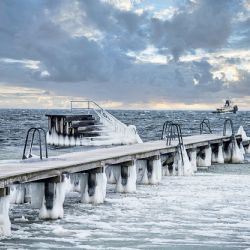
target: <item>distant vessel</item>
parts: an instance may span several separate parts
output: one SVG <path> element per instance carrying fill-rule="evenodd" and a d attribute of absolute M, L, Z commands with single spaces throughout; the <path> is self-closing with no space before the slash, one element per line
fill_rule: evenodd
<path fill-rule="evenodd" d="M 238 111 L 238 107 L 237 105 L 233 105 L 233 102 L 230 100 L 228 98 L 225 102 L 224 106 L 220 108 L 217 108 L 215 112 L 214 110 L 213 113 L 236 113 Z"/>

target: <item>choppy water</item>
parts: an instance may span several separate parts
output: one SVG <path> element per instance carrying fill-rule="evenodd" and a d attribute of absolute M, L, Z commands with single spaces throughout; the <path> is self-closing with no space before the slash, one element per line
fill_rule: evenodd
<path fill-rule="evenodd" d="M 10 215 L 12 226 L 12 236 L 0 239 L 0 249 L 154 249 L 245 249 L 250 248 L 250 164 L 246 163 L 239 165 L 222 165 L 212 166 L 207 172 L 199 172 L 193 177 L 164 177 L 160 185 L 147 186 L 143 185 L 138 186 L 136 194 L 120 194 L 114 193 L 114 186 L 108 185 L 106 203 L 96 206 L 79 203 L 80 196 L 78 193 L 71 193 L 66 197 L 64 209 L 65 215 L 62 220 L 52 221 L 42 221 L 38 219 L 38 210 L 32 209 L 28 204 L 11 206 Z M 212 127 L 217 131 L 222 131 L 223 119 L 229 116 L 234 120 L 235 128 L 242 124 L 250 136 L 250 112 L 240 112 L 236 115 L 215 115 L 208 112 L 180 111 L 112 111 L 116 117 L 127 123 L 136 125 L 144 141 L 155 139 L 160 136 L 161 127 L 164 121 L 174 119 L 183 124 L 183 134 L 199 133 L 199 124 L 202 119 L 209 117 Z M 39 125 L 46 127 L 47 123 L 44 114 L 48 111 L 42 110 L 0 110 L 0 159 L 21 158 L 25 132 L 30 126 Z M 79 150 L 79 148 L 56 150 L 57 153 L 73 150 Z M 55 154 L 55 150 L 50 149 L 50 153 Z"/>

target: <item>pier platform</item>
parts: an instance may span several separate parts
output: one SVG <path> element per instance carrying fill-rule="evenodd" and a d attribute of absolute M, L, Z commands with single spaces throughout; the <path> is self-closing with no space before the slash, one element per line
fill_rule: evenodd
<path fill-rule="evenodd" d="M 177 141 L 173 141 L 171 146 L 167 146 L 165 140 L 160 140 L 158 141 L 154 141 L 137 144 L 105 148 L 88 151 L 78 152 L 65 154 L 63 155 L 42 160 L 37 159 L 33 159 L 17 161 L 9 161 L 0 164 L 0 188 L 6 187 L 14 183 L 21 183 L 30 182 L 53 177 L 66 173 L 75 173 L 98 168 L 107 165 L 111 165 L 136 160 L 143 159 L 158 155 L 164 155 L 176 152 Z M 186 149 L 194 149 L 210 145 L 228 142 L 231 140 L 231 136 L 225 136 L 214 134 L 204 134 L 200 135 L 195 135 L 182 138 Z M 243 143 L 244 147 L 249 145 L 249 141 L 244 141 Z M 237 134 L 236 139 L 242 141 L 241 136 Z"/>

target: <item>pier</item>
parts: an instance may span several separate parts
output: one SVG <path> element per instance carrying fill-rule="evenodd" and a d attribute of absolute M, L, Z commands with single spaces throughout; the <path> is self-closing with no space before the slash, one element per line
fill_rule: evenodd
<path fill-rule="evenodd" d="M 242 163 L 244 160 L 244 153 L 250 151 L 250 140 L 243 140 L 241 135 L 232 136 L 213 134 L 202 134 L 185 137 L 183 137 L 183 144 L 180 148 L 180 143 L 177 139 L 173 139 L 169 146 L 165 139 L 138 144 L 98 149 L 89 151 L 70 153 L 56 157 L 46 158 L 42 160 L 33 158 L 19 161 L 10 161 L 0 164 L 0 218 L 6 218 L 0 220 L 0 233 L 3 235 L 10 235 L 10 221 L 8 215 L 8 207 L 9 198 L 15 203 L 19 203 L 30 202 L 32 207 L 40 209 L 39 216 L 42 219 L 58 219 L 63 217 L 63 205 L 66 193 L 72 191 L 80 191 L 79 197 L 81 202 L 97 204 L 104 202 L 106 194 L 106 184 L 111 183 L 115 184 L 115 191 L 124 193 L 135 192 L 137 184 L 159 184 L 163 175 L 192 175 L 198 168 L 208 168 L 213 163 Z"/>

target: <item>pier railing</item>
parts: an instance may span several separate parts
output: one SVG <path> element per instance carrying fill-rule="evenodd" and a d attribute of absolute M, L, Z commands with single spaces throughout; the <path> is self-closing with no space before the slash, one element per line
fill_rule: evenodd
<path fill-rule="evenodd" d="M 130 134 L 135 137 L 137 133 L 136 129 L 131 129 L 126 125 L 120 121 L 111 114 L 96 103 L 97 102 L 86 100 L 88 101 L 71 101 L 71 113 L 75 110 L 80 110 L 78 111 L 87 110 L 88 112 L 92 111 L 97 115 L 102 123 L 108 127 L 111 127 L 114 132 L 124 135 L 124 136 Z M 74 104 L 78 104 L 76 108 Z M 79 108 L 79 104 L 81 105 Z"/>

